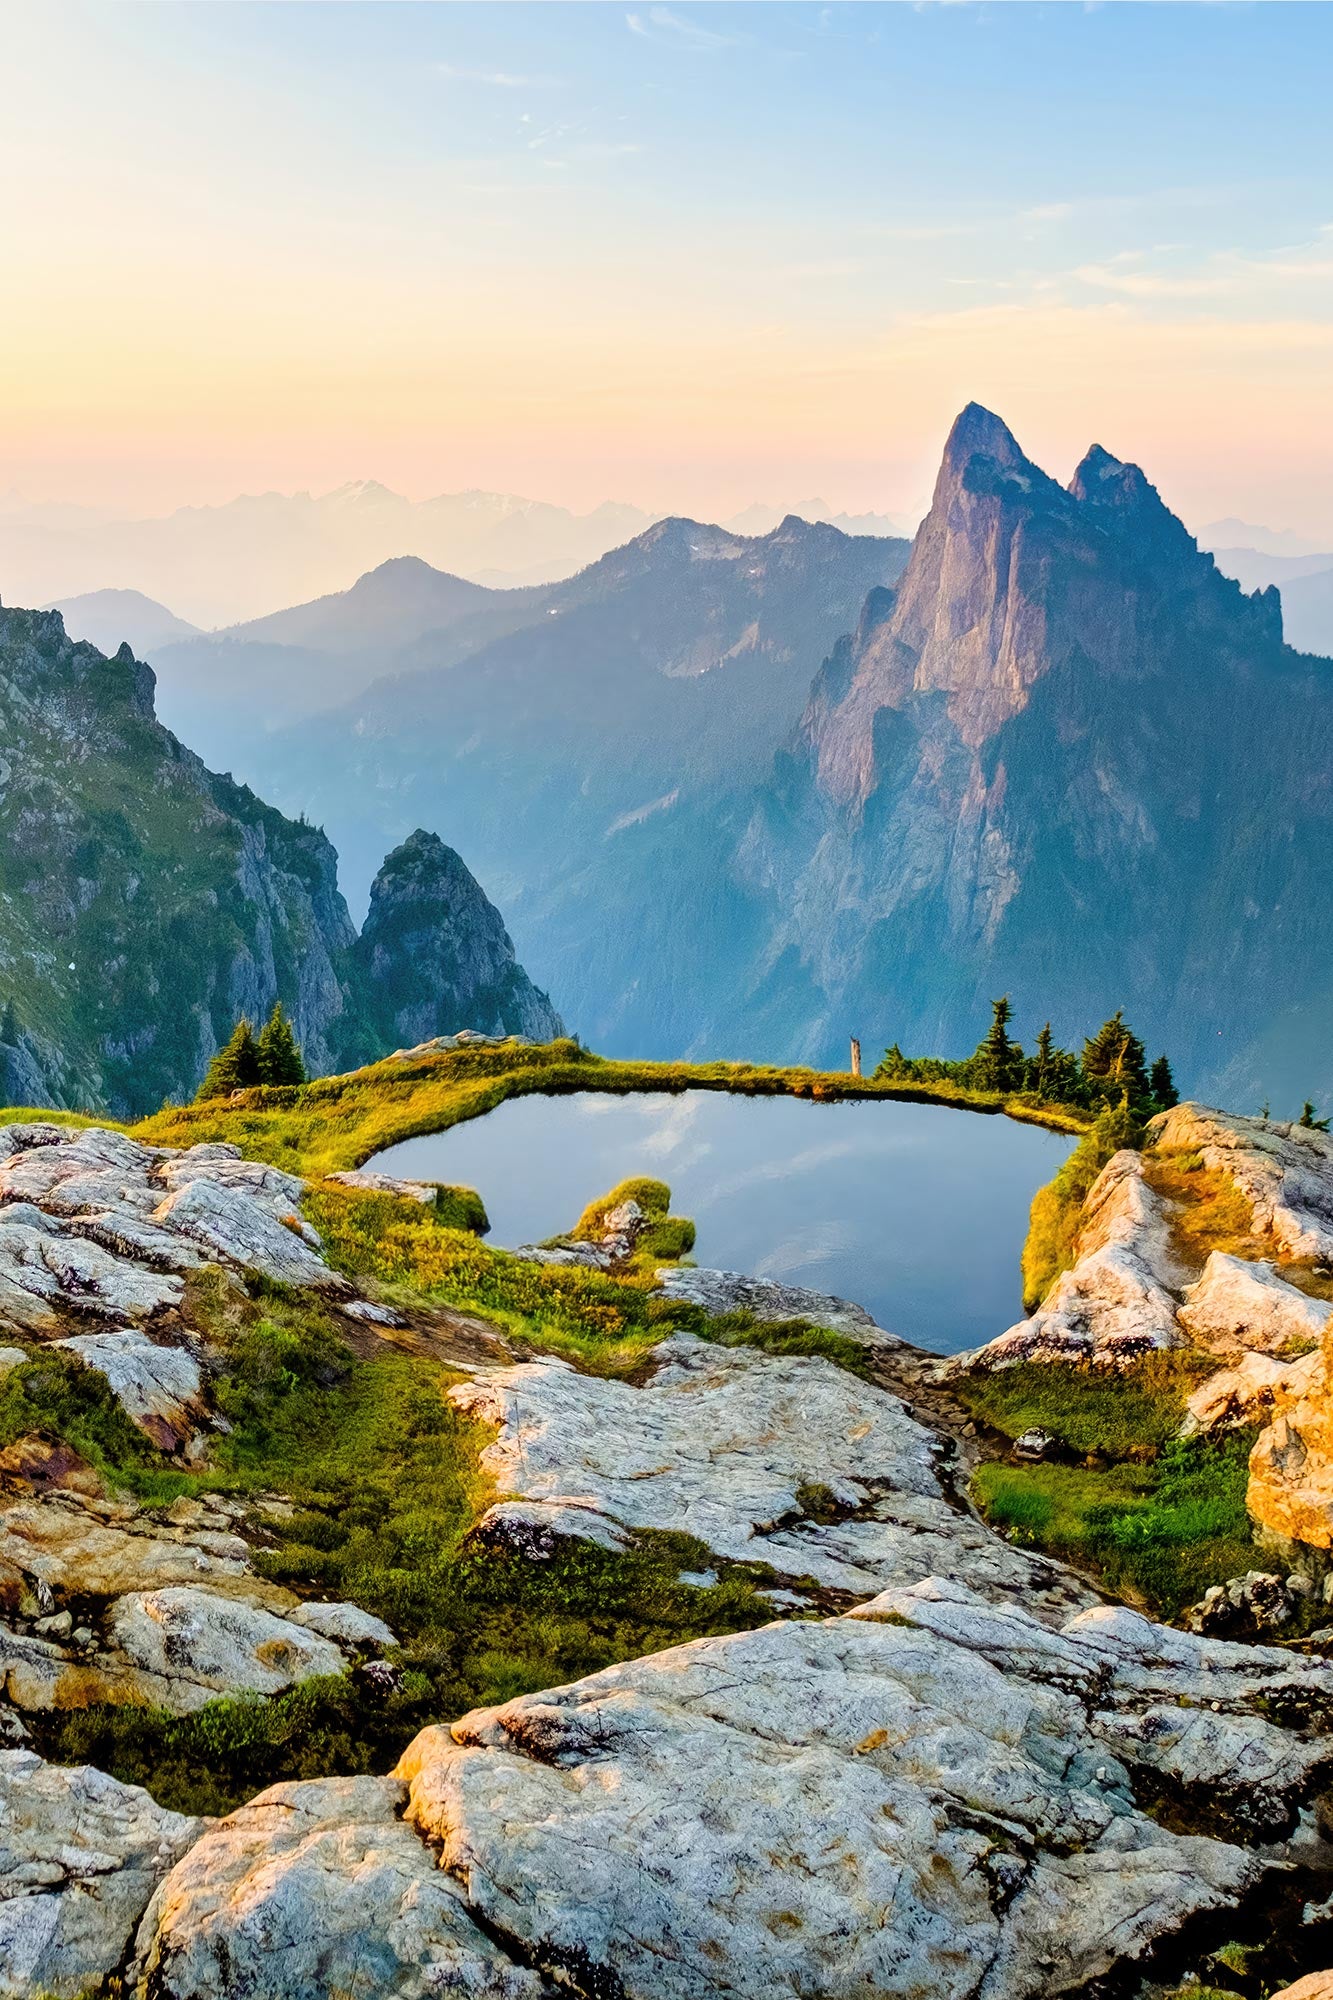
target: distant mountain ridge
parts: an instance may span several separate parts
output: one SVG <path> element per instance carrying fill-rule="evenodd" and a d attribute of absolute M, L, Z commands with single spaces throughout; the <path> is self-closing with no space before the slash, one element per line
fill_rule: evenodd
<path fill-rule="evenodd" d="M 584 513 L 518 496 L 473 490 L 413 502 L 372 480 L 351 482 L 327 494 L 252 493 L 217 506 L 185 507 L 158 519 L 122 520 L 90 508 L 0 504 L 0 593 L 9 601 L 62 603 L 112 581 L 167 604 L 200 628 L 215 629 L 267 616 L 279 608 L 344 590 L 357 577 L 393 558 L 411 556 L 475 582 L 498 588 L 516 588 L 565 578 L 652 525 L 658 514 L 627 503 L 606 502 Z M 768 533 L 789 510 L 755 505 L 734 526 L 748 533 Z M 849 532 L 893 532 L 885 517 L 835 517 Z"/>
<path fill-rule="evenodd" d="M 456 855 L 429 841 L 416 869 L 419 922 L 405 961 L 388 939 L 369 964 L 338 888 L 335 851 L 317 828 L 286 818 L 230 778 L 211 771 L 156 719 L 153 672 L 124 646 L 112 657 L 69 639 L 57 612 L 0 611 L 0 1103 L 42 1102 L 135 1115 L 192 1092 L 211 1055 L 243 1012 L 260 1021 L 280 999 L 292 1016 L 310 1068 L 321 1072 L 387 1052 L 381 1025 L 427 941 L 437 960 L 456 968 L 450 989 L 426 996 L 415 1017 L 436 1034 L 464 1027 L 553 1028 L 557 1018 L 517 965 L 500 918 Z M 391 903 L 403 860 L 389 856 L 379 898 Z"/>

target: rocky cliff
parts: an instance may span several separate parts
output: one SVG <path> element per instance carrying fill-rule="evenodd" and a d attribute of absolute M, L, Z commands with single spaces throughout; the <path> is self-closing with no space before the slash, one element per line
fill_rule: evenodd
<path fill-rule="evenodd" d="M 1140 471 L 1093 447 L 1066 490 L 1033 465 L 1000 420 L 972 405 L 953 426 L 928 515 L 892 603 L 880 598 L 818 680 L 793 756 L 781 761 L 737 852 L 739 878 L 774 911 L 750 984 L 811 1051 L 834 1046 L 845 1021 L 891 1023 L 895 1037 L 938 1049 L 965 1045 L 987 994 L 1007 989 L 1066 1032 L 1128 998 L 1150 1038 L 1169 1045 L 1185 1073 L 1244 1093 L 1303 1095 L 1298 1078 L 1332 1083 L 1320 1025 L 1326 983 L 1318 944 L 1333 893 L 1329 846 L 1333 720 L 1328 667 L 1284 648 L 1276 591 L 1247 596 L 1201 552 Z"/>
<path fill-rule="evenodd" d="M 381 1054 L 395 1044 L 376 979 L 397 980 L 392 951 L 355 953 L 356 934 L 337 884 L 337 856 L 322 831 L 282 816 L 229 777 L 212 772 L 155 719 L 153 673 L 124 647 L 112 658 L 69 639 L 57 612 L 0 611 L 0 1102 L 106 1107 L 131 1116 L 193 1091 L 212 1052 L 243 1012 L 262 1020 L 279 998 L 290 1013 L 311 1070 L 328 1070 L 345 1054 Z M 456 977 L 433 1014 L 423 999 L 413 1015 L 432 1034 L 472 1026 L 467 926 L 474 919 L 486 1022 L 517 1030 L 540 1019 L 518 967 L 501 976 L 503 925 L 475 884 L 440 913 Z M 387 1039 L 377 1043 L 375 1022 L 384 1019 Z"/>
<path fill-rule="evenodd" d="M 373 1054 L 388 1047 L 409 1047 L 465 1026 L 487 1033 L 511 1033 L 546 1041 L 562 1033 L 561 1023 L 547 996 L 536 989 L 518 962 L 503 921 L 457 853 L 435 835 L 419 829 L 389 855 L 372 886 L 368 915 L 352 955 L 361 976 L 366 1036 Z"/>

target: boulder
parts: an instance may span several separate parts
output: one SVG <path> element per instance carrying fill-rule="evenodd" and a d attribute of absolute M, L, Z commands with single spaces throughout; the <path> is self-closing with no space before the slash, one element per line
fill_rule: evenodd
<path fill-rule="evenodd" d="M 123 1595 L 111 1605 L 103 1634 L 117 1674 L 128 1668 L 124 1683 L 139 1699 L 178 1714 L 191 1712 L 219 1696 L 246 1693 L 272 1695 L 313 1676 L 342 1674 L 348 1662 L 336 1643 L 264 1607 L 197 1588 L 175 1587 Z M 335 1617 L 355 1607 L 332 1607 Z"/>
<path fill-rule="evenodd" d="M 76 1354 L 87 1365 L 105 1377 L 114 1395 L 136 1426 L 164 1451 L 174 1452 L 189 1438 L 206 1415 L 200 1366 L 183 1347 L 157 1344 L 137 1329 L 119 1329 L 67 1338 L 53 1344 Z"/>
<path fill-rule="evenodd" d="M 957 1373 L 973 1367 L 1002 1368 L 1027 1362 L 1068 1361 L 1123 1364 L 1152 1351 L 1182 1344 L 1173 1287 L 1183 1276 L 1170 1243 L 1165 1206 L 1144 1179 L 1141 1155 L 1127 1150 L 1115 1154 L 1091 1188 L 1082 1213 L 1073 1266 L 1060 1275 L 1036 1312 L 975 1352 L 957 1357 L 950 1370 Z"/>
<path fill-rule="evenodd" d="M 654 1349 L 655 1373 L 641 1386 L 583 1374 L 555 1359 L 484 1372 L 448 1392 L 455 1405 L 498 1430 L 481 1461 L 504 1499 L 489 1518 L 539 1547 L 545 1535 L 580 1534 L 612 1547 L 616 1530 L 684 1530 L 723 1558 L 766 1563 L 781 1574 L 860 1596 L 937 1571 L 962 1573 L 1000 1596 L 1018 1594 L 1053 1616 L 1094 1600 L 1090 1590 L 1061 1567 L 1004 1541 L 946 1498 L 936 1467 L 937 1443 L 896 1397 L 817 1357 L 773 1357 L 749 1348 L 723 1348 L 681 1333 Z"/>
<path fill-rule="evenodd" d="M 143 1789 L 123 1784 L 89 1767 L 54 1767 L 26 1749 L 0 1750 L 0 1995 L 29 2000 L 36 1995 L 72 2000 L 95 1989 L 121 1962 L 157 1883 L 202 1833 L 205 1823 L 162 1809 Z"/>
<path fill-rule="evenodd" d="M 0 1160 L 0 1327 L 42 1336 L 60 1332 L 65 1321 L 92 1318 L 125 1329 L 181 1304 L 184 1275 L 208 1262 L 341 1294 L 349 1289 L 321 1258 L 318 1237 L 299 1212 L 305 1183 L 265 1163 L 244 1160 L 235 1146 L 210 1144 L 179 1151 L 150 1147 L 108 1128 L 8 1127 Z"/>
<path fill-rule="evenodd" d="M 463 1890 L 437 1866 L 433 1853 L 401 1816 L 408 1790 L 400 1780 L 370 1776 L 281 1784 L 264 1792 L 205 1833 L 157 1889 L 140 1928 L 131 1990 L 157 2000 L 226 2000 L 245 1993 L 268 2000 L 308 2000 L 335 1995 L 357 2000 L 422 2000 L 541 2000 L 551 1989 L 516 1963 L 471 1920 Z"/>
<path fill-rule="evenodd" d="M 957 1585 L 929 1579 L 823 1623 L 790 1623 L 687 1645 L 422 1732 L 397 1767 L 411 1789 L 407 1818 L 459 1883 L 481 1926 L 557 1986 L 637 2000 L 713 2000 L 720 1970 L 736 2000 L 845 2000 L 874 1991 L 910 2000 L 1021 2000 L 1076 1991 L 1133 1961 L 1196 1914 L 1223 1910 L 1259 1881 L 1266 1863 L 1243 1844 L 1245 1824 L 1263 1839 L 1295 1824 L 1300 1802 L 1321 1781 L 1330 1746 L 1258 1718 L 1253 1705 L 1297 1686 L 1325 1704 L 1333 1693 L 1328 1667 L 1167 1632 L 1126 1611 L 1086 1613 L 1055 1633 L 1012 1606 L 999 1610 Z M 1173 1800 L 1171 1830 L 1135 1802 L 1138 1783 Z M 1235 1822 L 1230 1839 L 1172 1829 L 1191 1820 L 1212 1827 L 1229 1810 Z"/>
<path fill-rule="evenodd" d="M 842 1333 L 872 1349 L 889 1349 L 905 1355 L 913 1352 L 905 1341 L 879 1327 L 862 1307 L 837 1296 L 726 1271 L 674 1265 L 661 1268 L 656 1273 L 658 1285 L 668 1297 L 694 1303 L 713 1316 L 743 1310 L 762 1323 L 801 1320 Z"/>
<path fill-rule="evenodd" d="M 1206 1167 L 1227 1175 L 1251 1206 L 1254 1235 L 1270 1242 L 1280 1261 L 1322 1260 L 1333 1256 L 1333 1136 L 1294 1124 L 1239 1116 L 1187 1102 L 1155 1117 L 1148 1126 L 1150 1142 L 1160 1150 L 1199 1152 Z"/>
<path fill-rule="evenodd" d="M 1333 1969 L 1308 1974 L 1272 1995 L 1270 2000 L 1333 2000 Z"/>
<path fill-rule="evenodd" d="M 1278 1277 L 1271 1265 L 1215 1251 L 1210 1254 L 1200 1279 L 1186 1290 L 1179 1314 L 1180 1322 L 1196 1344 L 1226 1355 L 1252 1349 L 1280 1358 L 1292 1358 L 1317 1346 L 1333 1311 L 1328 1302 L 1317 1300 Z"/>
<path fill-rule="evenodd" d="M 1234 1364 L 1205 1379 L 1189 1396 L 1180 1435 L 1187 1437 L 1208 1430 L 1269 1422 L 1276 1407 L 1303 1394 L 1320 1360 L 1316 1353 L 1296 1362 L 1283 1363 L 1262 1352 L 1243 1353 Z"/>

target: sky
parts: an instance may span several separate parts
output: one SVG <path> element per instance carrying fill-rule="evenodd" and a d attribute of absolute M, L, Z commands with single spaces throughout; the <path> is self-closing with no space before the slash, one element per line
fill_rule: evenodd
<path fill-rule="evenodd" d="M 1333 544 L 1333 119 L 1333 7 L 1325 5 L 568 5 L 78 4 L 0 0 L 7 88 L 0 138 L 0 490 L 133 512 L 375 478 L 415 498 L 479 485 L 588 508 L 607 498 L 719 518 L 755 501 L 919 514 L 951 416 L 971 398 L 1000 411 L 1036 459 L 1065 478 L 1091 440 L 1141 464 L 1192 526 L 1228 513 Z"/>

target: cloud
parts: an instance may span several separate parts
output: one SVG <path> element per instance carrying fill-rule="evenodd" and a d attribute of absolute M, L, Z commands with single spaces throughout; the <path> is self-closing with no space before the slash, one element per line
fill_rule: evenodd
<path fill-rule="evenodd" d="M 631 12 L 626 14 L 626 24 L 631 33 L 650 40 L 674 41 L 680 46 L 699 51 L 705 51 L 738 46 L 741 38 L 709 29 L 692 19 L 677 14 L 666 7 L 654 6 L 645 14 Z"/>
<path fill-rule="evenodd" d="M 435 66 L 438 74 L 448 81 L 462 82 L 506 89 L 536 89 L 554 87 L 555 78 L 460 66 L 448 63 L 440 63 Z"/>
<path fill-rule="evenodd" d="M 1233 289 L 1232 280 L 1222 276 L 1178 276 L 1122 267 L 1113 260 L 1110 264 L 1087 264 L 1076 267 L 1072 275 L 1086 285 L 1136 299 L 1186 299 L 1219 295 Z"/>

